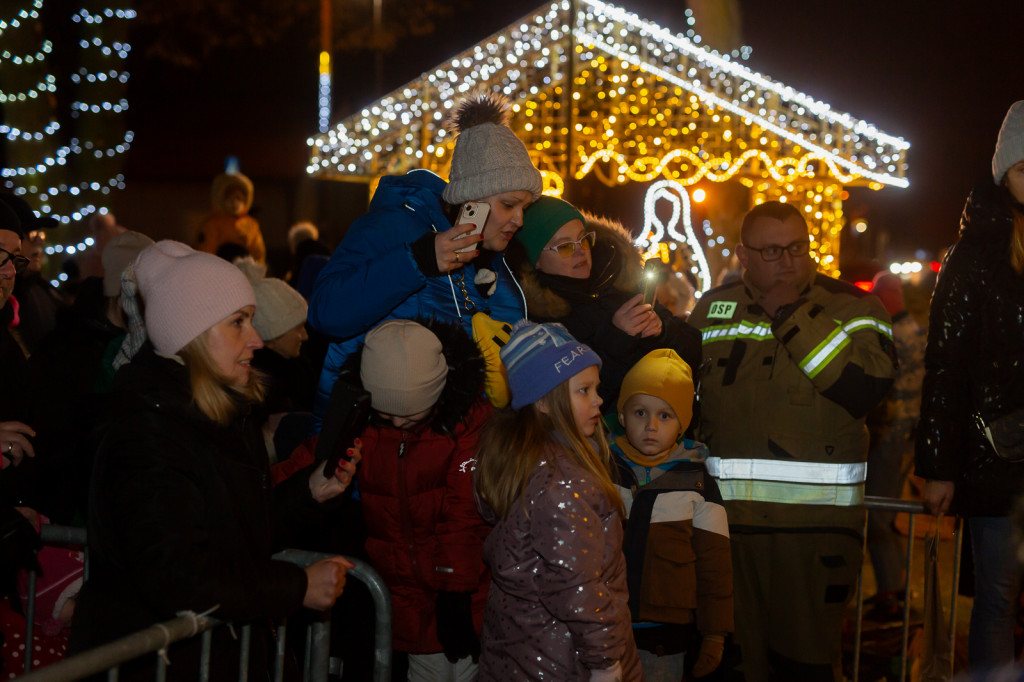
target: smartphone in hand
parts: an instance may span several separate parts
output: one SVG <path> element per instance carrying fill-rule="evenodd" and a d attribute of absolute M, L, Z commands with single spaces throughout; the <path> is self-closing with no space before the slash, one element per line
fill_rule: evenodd
<path fill-rule="evenodd" d="M 455 224 L 457 226 L 470 224 L 474 225 L 474 229 L 467 234 L 474 235 L 481 234 L 488 218 L 490 207 L 488 203 L 480 201 L 472 201 L 464 203 L 461 208 Z M 456 250 L 456 253 L 463 253 L 476 250 L 477 246 L 475 242 L 472 246 Z M 460 235 L 459 239 L 467 235 Z"/>
<path fill-rule="evenodd" d="M 657 286 L 660 278 L 660 259 L 653 258 L 648 260 L 645 264 L 643 272 L 642 295 L 642 303 L 650 305 L 653 305 Z"/>
<path fill-rule="evenodd" d="M 332 477 L 342 459 L 349 459 L 346 453 L 368 424 L 370 415 L 371 397 L 369 393 L 339 378 L 334 384 L 324 418 L 323 427 L 316 445 L 315 456 L 317 460 L 325 460 L 324 476 Z"/>

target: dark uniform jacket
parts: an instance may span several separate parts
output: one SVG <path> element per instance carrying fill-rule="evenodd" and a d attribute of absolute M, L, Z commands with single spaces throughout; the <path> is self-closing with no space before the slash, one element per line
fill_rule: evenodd
<path fill-rule="evenodd" d="M 862 499 L 868 438 L 864 415 L 887 394 L 897 370 L 889 317 L 879 299 L 851 285 L 821 274 L 812 274 L 797 301 L 781 309 L 773 321 L 757 303 L 760 293 L 746 279 L 711 290 L 702 296 L 691 316 L 691 323 L 702 330 L 705 361 L 699 374 L 701 417 L 698 434 L 711 450 L 707 468 L 719 482 L 734 533 L 737 526 L 848 526 L 859 528 L 863 521 L 855 512 Z"/>

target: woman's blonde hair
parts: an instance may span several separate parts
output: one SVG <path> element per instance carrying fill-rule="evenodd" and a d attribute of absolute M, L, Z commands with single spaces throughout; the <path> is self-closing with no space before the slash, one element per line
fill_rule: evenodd
<path fill-rule="evenodd" d="M 1015 207 L 1011 207 L 1011 213 L 1013 217 L 1013 228 L 1011 240 L 1011 264 L 1017 274 L 1024 274 L 1024 214 Z"/>
<path fill-rule="evenodd" d="M 227 425 L 239 415 L 246 404 L 252 404 L 261 402 L 265 394 L 262 375 L 254 369 L 251 373 L 249 381 L 245 387 L 237 388 L 223 375 L 217 370 L 206 343 L 208 330 L 185 345 L 178 353 L 183 359 L 189 371 L 193 402 L 199 410 L 213 421 L 221 425 Z"/>
<path fill-rule="evenodd" d="M 588 439 L 575 423 L 568 380 L 558 385 L 540 401 L 527 405 L 515 412 L 494 415 L 484 427 L 481 436 L 475 474 L 475 487 L 482 500 L 488 504 L 501 520 L 507 517 L 517 499 L 521 499 L 529 478 L 546 452 L 553 447 L 561 447 L 581 466 L 592 475 L 612 505 L 624 516 L 624 507 L 612 477 L 612 461 L 607 442 L 599 425 L 592 439 Z M 542 401 L 547 411 L 541 409 Z"/>

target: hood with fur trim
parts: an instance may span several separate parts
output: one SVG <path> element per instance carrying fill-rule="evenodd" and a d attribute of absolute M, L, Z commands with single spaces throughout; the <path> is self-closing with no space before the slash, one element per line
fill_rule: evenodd
<path fill-rule="evenodd" d="M 573 280 L 563 277 L 554 277 L 538 271 L 533 264 L 529 262 L 524 248 L 515 239 L 506 250 L 506 258 L 517 274 L 526 299 L 531 318 L 544 319 L 558 319 L 566 317 L 571 310 L 572 302 L 582 296 L 596 298 L 609 289 L 614 289 L 632 295 L 640 289 L 643 272 L 643 261 L 630 233 L 621 223 L 610 218 L 598 216 L 582 211 L 588 230 L 596 231 L 596 241 L 592 251 L 592 265 L 591 276 L 586 280 Z"/>
<path fill-rule="evenodd" d="M 224 202 L 224 197 L 229 189 L 237 188 L 241 190 L 245 197 L 245 214 L 251 209 L 254 196 L 254 189 L 252 181 L 242 173 L 223 173 L 214 178 L 211 189 L 211 203 L 214 209 L 220 211 L 225 211 Z"/>
<path fill-rule="evenodd" d="M 428 329 L 440 339 L 448 370 L 445 386 L 435 406 L 429 426 L 437 434 L 452 435 L 460 424 L 465 422 L 472 406 L 484 393 L 485 362 L 476 344 L 459 325 L 430 318 L 413 320 Z M 363 347 L 345 361 L 338 378 L 361 388 L 360 367 Z"/>

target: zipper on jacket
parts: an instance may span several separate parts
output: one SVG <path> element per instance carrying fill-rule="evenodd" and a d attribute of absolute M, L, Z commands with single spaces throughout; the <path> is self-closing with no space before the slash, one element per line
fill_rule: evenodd
<path fill-rule="evenodd" d="M 403 538 L 407 544 L 412 572 L 414 578 L 418 576 L 418 566 L 408 494 L 408 488 L 406 474 L 406 461 L 404 456 L 408 431 L 402 430 L 402 436 L 398 451 L 398 471 L 400 520 Z"/>

